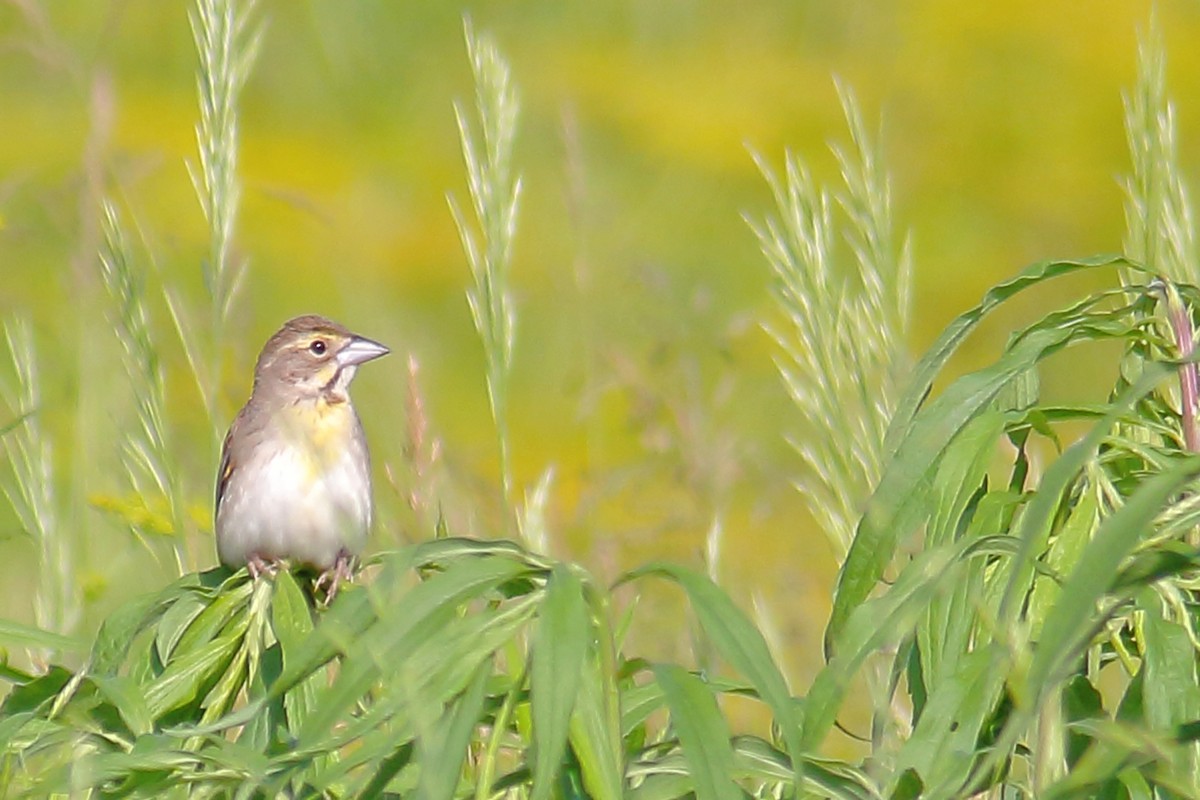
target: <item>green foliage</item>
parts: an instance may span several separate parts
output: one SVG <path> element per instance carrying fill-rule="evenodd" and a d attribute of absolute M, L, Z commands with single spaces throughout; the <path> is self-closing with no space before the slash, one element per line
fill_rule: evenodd
<path fill-rule="evenodd" d="M 613 620 L 613 595 L 582 567 L 506 541 L 440 537 L 371 558 L 362 580 L 325 609 L 314 605 L 306 578 L 286 571 L 260 581 L 222 569 L 189 574 L 108 614 L 89 649 L 68 633 L 76 606 L 53 496 L 53 469 L 38 424 L 39 398 L 31 335 L 20 323 L 5 329 L 16 382 L 4 392 L 13 417 L 0 430 L 12 466 L 5 492 L 39 551 L 38 626 L 0 622 L 0 645 L 38 650 L 37 668 L 0 664 L 10 690 L 0 706 L 0 791 L 4 796 L 271 797 L 767 798 L 1147 797 L 1200 795 L 1200 682 L 1195 610 L 1200 565 L 1193 340 L 1200 288 L 1177 281 L 1194 237 L 1174 157 L 1160 63 L 1147 45 L 1139 92 L 1128 106 L 1136 166 L 1130 186 L 1130 255 L 1038 263 L 996 286 L 948 327 L 902 383 L 909 266 L 893 245 L 887 185 L 854 103 L 844 94 L 855 150 L 840 152 L 855 280 L 845 286 L 832 270 L 830 201 L 790 156 L 783 182 L 767 174 L 780 215 L 755 228 L 777 278 L 790 332 L 775 335 L 784 355 L 783 378 L 806 421 L 846 424 L 845 437 L 803 454 L 811 471 L 831 468 L 813 484 L 835 539 L 847 544 L 826 635 L 827 663 L 800 697 L 794 695 L 763 633 L 712 578 L 674 564 L 654 563 L 621 575 L 612 590 L 665 580 L 685 596 L 707 657 L 701 666 L 640 658 Z M 515 322 L 507 281 L 520 183 L 510 169 L 517 96 L 495 45 L 467 29 L 481 133 L 458 114 L 476 227 L 454 208 L 475 284 L 468 297 L 484 350 L 507 511 L 530 542 L 545 542 L 547 472 L 520 513 L 514 505 L 505 407 Z M 201 1 L 193 24 L 201 60 L 198 193 L 213 236 L 207 279 L 217 345 L 240 272 L 231 253 L 236 208 L 236 98 L 258 41 L 232 3 Z M 138 274 L 114 206 L 105 203 L 103 272 L 126 345 L 126 371 L 142 389 L 138 432 L 128 452 L 135 492 L 165 495 L 176 532 L 184 526 L 167 443 L 164 385 Z M 1013 332 L 993 363 L 959 376 L 948 365 L 963 343 L 999 308 L 1071 276 L 1121 278 Z M 1120 354 L 1120 370 L 1109 395 L 1071 406 L 1043 401 L 1038 378 L 1068 352 L 1085 346 Z M 862 753 L 837 759 L 825 755 L 863 673 L 877 698 Z M 751 705 L 763 726 L 741 725 L 727 709 L 734 700 Z M 627 624 L 660 632 L 671 622 L 632 615 Z M 185 351 L 201 384 L 193 340 L 184 335 Z"/>
<path fill-rule="evenodd" d="M 550 562 L 511 544 L 446 538 L 378 557 L 372 581 L 346 591 L 328 611 L 316 613 L 289 572 L 256 583 L 222 570 L 187 576 L 153 596 L 132 601 L 109 618 L 98 636 L 87 665 L 73 672 L 56 666 L 41 676 L 21 676 L 3 706 L 6 795 L 59 793 L 90 786 L 124 797 L 182 796 L 195 793 L 313 796 L 410 795 L 445 797 L 527 789 L 533 797 L 558 796 L 570 785 L 593 797 L 624 797 L 627 765 L 637 762 L 638 784 L 682 787 L 701 796 L 729 796 L 734 778 L 776 784 L 791 782 L 788 758 L 768 741 L 745 735 L 732 740 L 716 699 L 724 691 L 757 694 L 752 686 L 717 682 L 674 665 L 613 659 L 618 647 L 607 624 L 607 594 L 577 567 Z M 792 704 L 749 621 L 705 578 L 674 567 L 654 571 L 688 588 L 720 652 L 746 666 L 753 681 L 772 685 L 785 714 Z M 648 723 L 652 712 L 669 708 L 678 736 Z"/>
<path fill-rule="evenodd" d="M 1148 788 L 1188 795 L 1196 791 L 1194 720 L 1200 715 L 1195 633 L 1188 605 L 1200 555 L 1182 536 L 1195 525 L 1188 485 L 1200 472 L 1200 457 L 1188 452 L 1166 388 L 1181 371 L 1169 361 L 1174 342 L 1157 323 L 1156 295 L 1144 285 L 1097 292 L 1016 332 L 995 363 L 954 379 L 933 399 L 925 399 L 956 347 L 993 310 L 1048 281 L 1079 272 L 1146 274 L 1129 261 L 1107 258 L 1033 265 L 953 323 L 915 369 L 919 379 L 900 402 L 890 435 L 894 448 L 843 568 L 828 633 L 829 663 L 801 699 L 792 697 L 762 635 L 722 590 L 701 574 L 670 564 L 649 565 L 623 576 L 621 585 L 662 578 L 684 591 L 708 646 L 724 667 L 717 673 L 627 655 L 612 629 L 609 592 L 584 571 L 505 542 L 439 539 L 375 557 L 367 579 L 319 612 L 289 572 L 256 583 L 221 570 L 191 575 L 110 615 L 82 667 L 8 676 L 15 686 L 0 711 L 6 795 L 15 796 L 98 788 L 107 797 L 206 796 L 649 797 L 958 797 L 1004 786 L 1009 796 L 1074 797 Z M 818 757 L 862 666 L 881 654 L 890 665 L 892 701 L 909 710 L 911 725 L 896 748 L 877 748 L 863 764 Z M 1027 377 L 1060 350 L 1116 341 L 1131 355 L 1109 399 L 1080 406 L 1043 405 Z M 721 697 L 737 695 L 757 702 L 773 723 L 768 737 L 737 731 L 723 711 Z M 72 643 L 14 627 L 9 639 L 68 648 Z M 1177 287 L 1190 308 L 1200 299 L 1200 290 Z"/>
<path fill-rule="evenodd" d="M 1200 706 L 1190 599 L 1200 556 L 1187 539 L 1197 519 L 1188 485 L 1200 471 L 1200 457 L 1189 452 L 1168 387 L 1183 371 L 1171 359 L 1177 342 L 1160 320 L 1158 293 L 1143 284 L 1096 292 L 1015 332 L 995 363 L 953 379 L 944 374 L 953 352 L 988 315 L 1023 293 L 1073 273 L 1146 271 L 1122 258 L 1036 264 L 994 290 L 950 326 L 915 368 L 916 381 L 899 401 L 888 438 L 892 452 L 843 566 L 828 632 L 829 663 L 799 700 L 791 695 L 761 632 L 709 578 L 675 565 L 653 564 L 624 575 L 619 585 L 662 578 L 681 588 L 721 669 L 700 671 L 629 655 L 613 631 L 609 592 L 581 569 L 508 543 L 442 538 L 376 557 L 365 581 L 319 612 L 289 572 L 256 583 L 220 570 L 186 576 L 154 595 L 132 601 L 108 617 L 82 667 L 5 672 L 14 687 L 0 711 L 6 795 L 98 790 L 112 796 L 565 796 L 669 798 L 682 796 L 957 797 L 1002 787 L 1011 796 L 1073 797 L 1148 787 L 1191 795 L 1198 752 L 1193 730 Z M 887 662 L 892 703 L 908 710 L 910 725 L 893 749 L 879 744 L 862 764 L 819 758 L 858 673 L 871 657 Z M 1031 376 L 1061 350 L 1117 342 L 1127 354 L 1118 382 L 1108 399 L 1074 407 L 1041 403 Z M 768 736 L 738 732 L 722 709 L 722 696 L 752 699 L 772 722 Z M 13 626 L 9 640 L 69 650 L 73 641 Z M 1200 289 L 1178 286 L 1180 302 L 1195 308 Z"/>

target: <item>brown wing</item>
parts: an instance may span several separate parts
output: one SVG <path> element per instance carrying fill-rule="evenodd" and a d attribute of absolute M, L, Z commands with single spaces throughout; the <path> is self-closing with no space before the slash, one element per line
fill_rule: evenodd
<path fill-rule="evenodd" d="M 236 466 L 231 453 L 231 441 L 241 417 L 240 413 L 231 426 L 223 442 L 221 459 L 216 487 L 214 518 L 219 511 L 224 494 L 230 478 Z"/>

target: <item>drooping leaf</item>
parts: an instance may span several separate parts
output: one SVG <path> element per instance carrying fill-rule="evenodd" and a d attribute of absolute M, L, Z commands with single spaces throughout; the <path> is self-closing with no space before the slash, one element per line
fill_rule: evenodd
<path fill-rule="evenodd" d="M 540 611 L 532 648 L 531 697 L 535 754 L 533 800 L 546 800 L 554 786 L 554 780 L 567 748 L 568 726 L 575 705 L 591 635 L 582 582 L 566 565 L 558 564 L 552 570 Z"/>
<path fill-rule="evenodd" d="M 717 704 L 714 694 L 700 679 L 678 666 L 667 664 L 655 665 L 654 673 L 670 708 L 672 725 L 678 736 L 689 770 L 692 788 L 698 800 L 741 800 L 741 791 L 732 779 L 734 760 L 728 725 Z"/>

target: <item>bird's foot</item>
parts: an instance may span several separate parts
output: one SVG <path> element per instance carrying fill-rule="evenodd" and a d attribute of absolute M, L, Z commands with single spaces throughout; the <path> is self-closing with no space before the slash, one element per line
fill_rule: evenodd
<path fill-rule="evenodd" d="M 272 559 L 265 559 L 257 554 L 252 554 L 247 561 L 247 569 L 252 579 L 257 580 L 261 575 L 265 574 L 271 577 L 275 576 L 279 568 L 279 564 L 278 560 Z"/>
<path fill-rule="evenodd" d="M 321 573 L 317 578 L 314 584 L 314 592 L 319 592 L 322 588 L 327 586 L 323 602 L 327 606 L 331 604 L 336 596 L 340 586 L 343 581 L 349 582 L 353 576 L 352 564 L 354 558 L 345 550 L 340 550 L 333 566 Z"/>

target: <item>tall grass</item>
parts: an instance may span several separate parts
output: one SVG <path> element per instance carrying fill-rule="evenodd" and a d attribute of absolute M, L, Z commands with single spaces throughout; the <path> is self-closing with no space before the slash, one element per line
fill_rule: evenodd
<path fill-rule="evenodd" d="M 1124 98 L 1126 135 L 1131 157 L 1132 173 L 1124 180 L 1126 232 L 1124 247 L 1129 256 L 1152 267 L 1173 281 L 1200 283 L 1200 262 L 1197 254 L 1194 213 L 1179 159 L 1175 110 L 1166 92 L 1166 54 L 1156 19 L 1152 17 L 1150 25 L 1138 43 L 1138 74 L 1134 89 Z"/>
<path fill-rule="evenodd" d="M 912 263 L 908 244 L 900 245 L 893 227 L 889 181 L 883 169 L 878 145 L 869 138 L 858 104 L 848 86 L 837 84 L 851 139 L 850 146 L 834 146 L 843 188 L 835 194 L 817 184 L 802 161 L 792 153 L 785 154 L 784 178 L 780 179 L 759 154 L 754 157 L 775 198 L 775 215 L 749 223 L 775 276 L 773 289 L 785 322 L 766 325 L 778 348 L 777 366 L 804 430 L 788 439 L 802 460 L 798 487 L 841 562 L 851 547 L 862 511 L 877 484 L 889 455 L 886 433 L 910 364 L 907 343 L 911 296 Z M 911 725 L 911 712 L 893 701 L 887 661 L 873 660 L 868 685 L 876 715 L 870 738 L 877 743 L 906 735 Z"/>
<path fill-rule="evenodd" d="M 226 323 L 247 265 L 234 252 L 236 222 L 242 193 L 238 174 L 239 96 L 255 60 L 261 41 L 261 28 L 251 22 L 256 4 L 253 0 L 198 0 L 189 15 L 199 62 L 197 76 L 199 115 L 196 132 L 199 163 L 187 165 L 202 210 L 209 227 L 209 248 L 202 265 L 204 282 L 210 301 L 209 317 L 204 324 L 189 323 L 182 304 L 172 291 L 167 293 L 168 306 L 214 428 L 218 430 L 216 399 L 220 383 Z M 207 361 L 200 355 L 201 344 L 188 332 L 198 328 L 206 331 L 210 352 Z"/>
<path fill-rule="evenodd" d="M 0 441 L 8 465 L 7 474 L 0 485 L 25 535 L 31 537 L 37 556 L 37 577 L 33 595 L 34 618 L 39 628 L 58 633 L 73 633 L 80 616 L 80 599 L 69 533 L 62 523 L 55 482 L 57 475 L 51 442 L 42 425 L 41 385 L 31 326 L 28 320 L 18 318 L 4 323 L 8 375 L 0 383 L 0 397 L 13 415 Z"/>
<path fill-rule="evenodd" d="M 203 265 L 204 282 L 212 301 L 212 323 L 217 341 L 244 273 L 244 264 L 238 261 L 233 252 L 235 228 L 241 192 L 238 174 L 238 98 L 253 65 L 261 40 L 261 31 L 248 23 L 255 6 L 254 0 L 197 0 L 195 9 L 189 14 L 199 61 L 197 85 L 200 112 L 196 132 L 199 166 L 188 166 L 202 210 L 209 225 L 209 254 Z"/>
<path fill-rule="evenodd" d="M 241 193 L 238 171 L 238 98 L 260 46 L 261 30 L 251 22 L 256 3 L 233 0 L 198 0 L 189 14 L 198 60 L 197 83 L 199 118 L 196 128 L 198 163 L 186 165 L 208 227 L 208 253 L 202 261 L 202 279 L 209 301 L 206 315 L 185 306 L 172 281 L 161 275 L 163 300 L 182 346 L 196 389 L 207 413 L 214 439 L 220 435 L 223 420 L 216 405 L 221 393 L 223 355 L 227 346 L 225 330 L 246 265 L 235 253 L 235 229 Z M 140 259 L 118 205 L 106 197 L 100 205 L 102 241 L 98 265 L 111 305 L 110 315 L 134 402 L 136 425 L 122 443 L 122 459 L 133 497 L 93 494 L 92 504 L 122 520 L 155 555 L 161 542 L 167 541 L 179 576 L 195 568 L 197 556 L 192 547 L 196 527 L 188 510 L 189 486 L 182 471 L 179 448 L 187 445 L 173 440 L 161 346 L 155 334 L 150 313 L 156 299 L 149 289 L 153 252 Z"/>
<path fill-rule="evenodd" d="M 158 550 L 147 537 L 170 537 L 177 572 L 182 575 L 191 565 L 186 550 L 185 496 L 168 426 L 164 370 L 158 344 L 150 325 L 145 272 L 139 269 L 117 208 L 111 200 L 104 200 L 101 207 L 104 244 L 99 255 L 100 270 L 112 305 L 111 317 L 134 399 L 138 427 L 123 442 L 123 462 L 135 500 L 122 504 L 100 498 L 100 505 L 120 514 L 153 553 Z"/>
<path fill-rule="evenodd" d="M 514 351 L 516 319 L 509 282 L 521 190 L 520 176 L 514 172 L 513 153 L 520 105 L 508 65 L 490 35 L 475 33 L 468 17 L 464 25 L 467 52 L 475 82 L 475 121 L 463 105 L 454 104 L 465 166 L 473 221 L 452 194 L 448 199 L 472 275 L 473 285 L 466 293 L 473 321 L 482 343 L 486 367 L 485 377 L 490 407 L 497 434 L 502 490 L 506 513 L 511 515 L 515 507 L 508 423 L 508 387 Z"/>
<path fill-rule="evenodd" d="M 804 465 L 799 485 L 815 518 L 819 521 L 840 557 L 848 550 L 862 507 L 878 480 L 886 452 L 884 438 L 910 360 L 907 347 L 912 264 L 907 244 L 898 247 L 892 221 L 889 184 L 876 145 L 869 137 L 853 94 L 839 83 L 839 93 L 851 135 L 851 147 L 835 147 L 844 187 L 836 196 L 816 183 L 799 157 L 786 153 L 783 178 L 778 177 L 761 155 L 754 156 L 774 196 L 777 215 L 749 222 L 775 275 L 775 292 L 785 322 L 767 326 L 780 351 L 777 366 L 805 429 L 790 439 Z M 844 220 L 835 218 L 835 202 L 844 212 Z"/>

